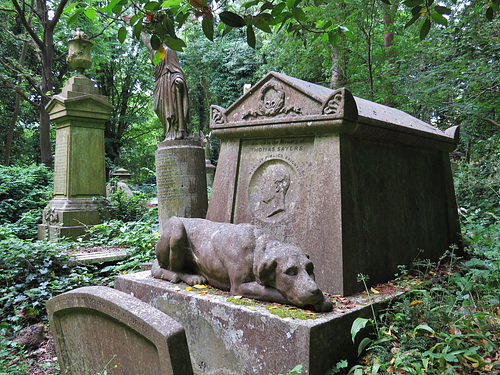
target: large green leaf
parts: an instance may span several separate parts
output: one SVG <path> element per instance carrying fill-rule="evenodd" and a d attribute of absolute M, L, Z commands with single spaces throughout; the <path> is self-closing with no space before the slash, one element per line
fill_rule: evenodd
<path fill-rule="evenodd" d="M 431 15 L 431 19 L 432 17 L 433 21 L 439 24 L 447 26 L 446 25 L 448 24 L 448 20 L 442 15 L 436 12 L 432 12 Z"/>
<path fill-rule="evenodd" d="M 209 40 L 213 41 L 214 37 L 214 27 L 212 19 L 209 17 L 204 15 L 203 17 L 202 24 L 202 28 L 205 35 Z"/>
<path fill-rule="evenodd" d="M 351 327 L 351 337 L 354 344 L 356 336 L 363 328 L 365 328 L 368 323 L 371 320 L 364 318 L 359 317 L 355 319 Z"/>
<path fill-rule="evenodd" d="M 257 16 L 252 19 L 252 22 L 254 26 L 267 33 L 271 33 L 272 31 L 267 21 L 261 16 Z"/>
<path fill-rule="evenodd" d="M 420 40 L 424 40 L 430 31 L 431 23 L 430 19 L 427 16 L 426 18 L 422 24 L 420 30 Z"/>
<path fill-rule="evenodd" d="M 275 17 L 281 13 L 284 9 L 286 7 L 286 3 L 282 2 L 276 5 L 271 12 L 271 14 L 274 18 Z"/>
<path fill-rule="evenodd" d="M 183 48 L 186 47 L 186 43 L 181 39 L 177 37 L 167 36 L 166 36 L 165 40 L 165 44 L 170 48 L 176 51 L 183 51 Z"/>
<path fill-rule="evenodd" d="M 127 32 L 126 28 L 122 26 L 118 31 L 118 40 L 122 43 L 124 42 L 126 38 Z"/>
<path fill-rule="evenodd" d="M 250 47 L 255 48 L 256 44 L 255 32 L 254 31 L 252 25 L 248 25 L 247 28 L 247 42 Z"/>
<path fill-rule="evenodd" d="M 246 25 L 246 23 L 244 19 L 240 16 L 232 12 L 228 11 L 224 11 L 219 14 L 220 18 L 223 23 L 229 26 L 234 27 L 242 27 Z"/>

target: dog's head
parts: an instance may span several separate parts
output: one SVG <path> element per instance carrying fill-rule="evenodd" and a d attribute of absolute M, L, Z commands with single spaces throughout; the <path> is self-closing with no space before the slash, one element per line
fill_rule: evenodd
<path fill-rule="evenodd" d="M 308 257 L 300 248 L 281 243 L 277 241 L 272 241 L 267 244 L 265 251 L 257 269 L 257 281 L 262 285 L 272 287 L 276 289 L 291 303 L 297 306 L 302 307 L 310 306 L 317 311 L 328 311 L 332 309 L 332 303 L 321 291 L 318 287 L 315 281 L 313 264 Z"/>

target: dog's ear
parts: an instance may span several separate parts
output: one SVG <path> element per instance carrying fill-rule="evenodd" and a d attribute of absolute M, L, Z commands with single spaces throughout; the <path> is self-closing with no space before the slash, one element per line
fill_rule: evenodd
<path fill-rule="evenodd" d="M 263 254 L 263 256 L 258 263 L 256 271 L 257 271 L 255 276 L 258 283 L 264 286 L 275 286 L 276 272 L 277 262 L 276 258 L 273 253 L 268 251 Z"/>

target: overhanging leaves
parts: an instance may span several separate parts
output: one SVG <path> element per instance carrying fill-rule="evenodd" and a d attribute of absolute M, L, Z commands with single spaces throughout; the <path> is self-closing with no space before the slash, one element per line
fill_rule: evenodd
<path fill-rule="evenodd" d="M 220 19 L 223 23 L 229 26 L 233 27 L 237 27 L 237 28 L 245 26 L 246 24 L 245 20 L 240 16 L 232 12 L 228 11 L 224 11 L 219 14 Z"/>

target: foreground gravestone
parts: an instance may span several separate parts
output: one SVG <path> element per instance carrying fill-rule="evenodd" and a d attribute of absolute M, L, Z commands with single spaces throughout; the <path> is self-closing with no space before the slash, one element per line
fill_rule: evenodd
<path fill-rule="evenodd" d="M 79 375 L 95 374 L 99 373 L 141 375 L 156 374 L 188 375 L 193 373 L 190 360 L 185 333 L 181 325 L 157 309 L 125 293 L 106 287 L 84 287 L 57 296 L 48 301 L 47 308 L 56 347 L 61 373 Z"/>
<path fill-rule="evenodd" d="M 53 197 L 43 212 L 43 224 L 38 226 L 38 239 L 53 239 L 61 237 L 75 238 L 85 233 L 86 226 L 101 223 L 100 210 L 106 205 L 102 198 L 106 193 L 106 183 L 104 137 L 105 122 L 108 120 L 113 107 L 105 96 L 99 95 L 97 88 L 91 80 L 83 75 L 83 70 L 91 66 L 90 53 L 91 43 L 81 31 L 76 31 L 70 43 L 70 49 L 68 55 L 68 63 L 78 71 L 77 75 L 70 78 L 59 95 L 55 95 L 48 104 L 46 109 L 56 126 L 56 136 Z"/>
<path fill-rule="evenodd" d="M 417 258 L 436 260 L 453 244 L 460 244 L 461 238 L 448 152 L 454 149 L 458 141 L 458 128 L 452 128 L 444 132 L 401 111 L 355 97 L 346 89 L 333 90 L 280 74 L 271 72 L 227 109 L 211 106 L 211 134 L 221 139 L 221 149 L 207 216 L 208 220 L 235 223 L 251 223 L 275 235 L 279 240 L 301 247 L 310 257 L 315 266 L 316 279 L 320 288 L 331 293 L 348 295 L 363 288 L 357 281 L 358 274 L 368 275 L 373 283 L 388 281 L 393 277 L 398 265 L 409 265 Z"/>
<path fill-rule="evenodd" d="M 310 319 L 304 320 L 292 317 L 280 317 L 272 313 L 279 306 L 264 305 L 258 302 L 230 297 L 226 295 L 195 287 L 188 291 L 185 286 L 153 278 L 148 271 L 116 277 L 115 288 L 149 303 L 182 324 L 185 329 L 194 373 L 198 375 L 207 374 L 220 375 L 285 374 L 299 364 L 303 364 L 303 374 L 318 375 L 324 374 L 342 360 L 356 359 L 358 343 L 352 343 L 350 331 L 353 321 L 358 317 L 370 318 L 372 305 L 376 311 L 390 296 L 377 296 L 370 306 L 368 296 L 352 298 L 352 309 L 309 315 Z"/>

